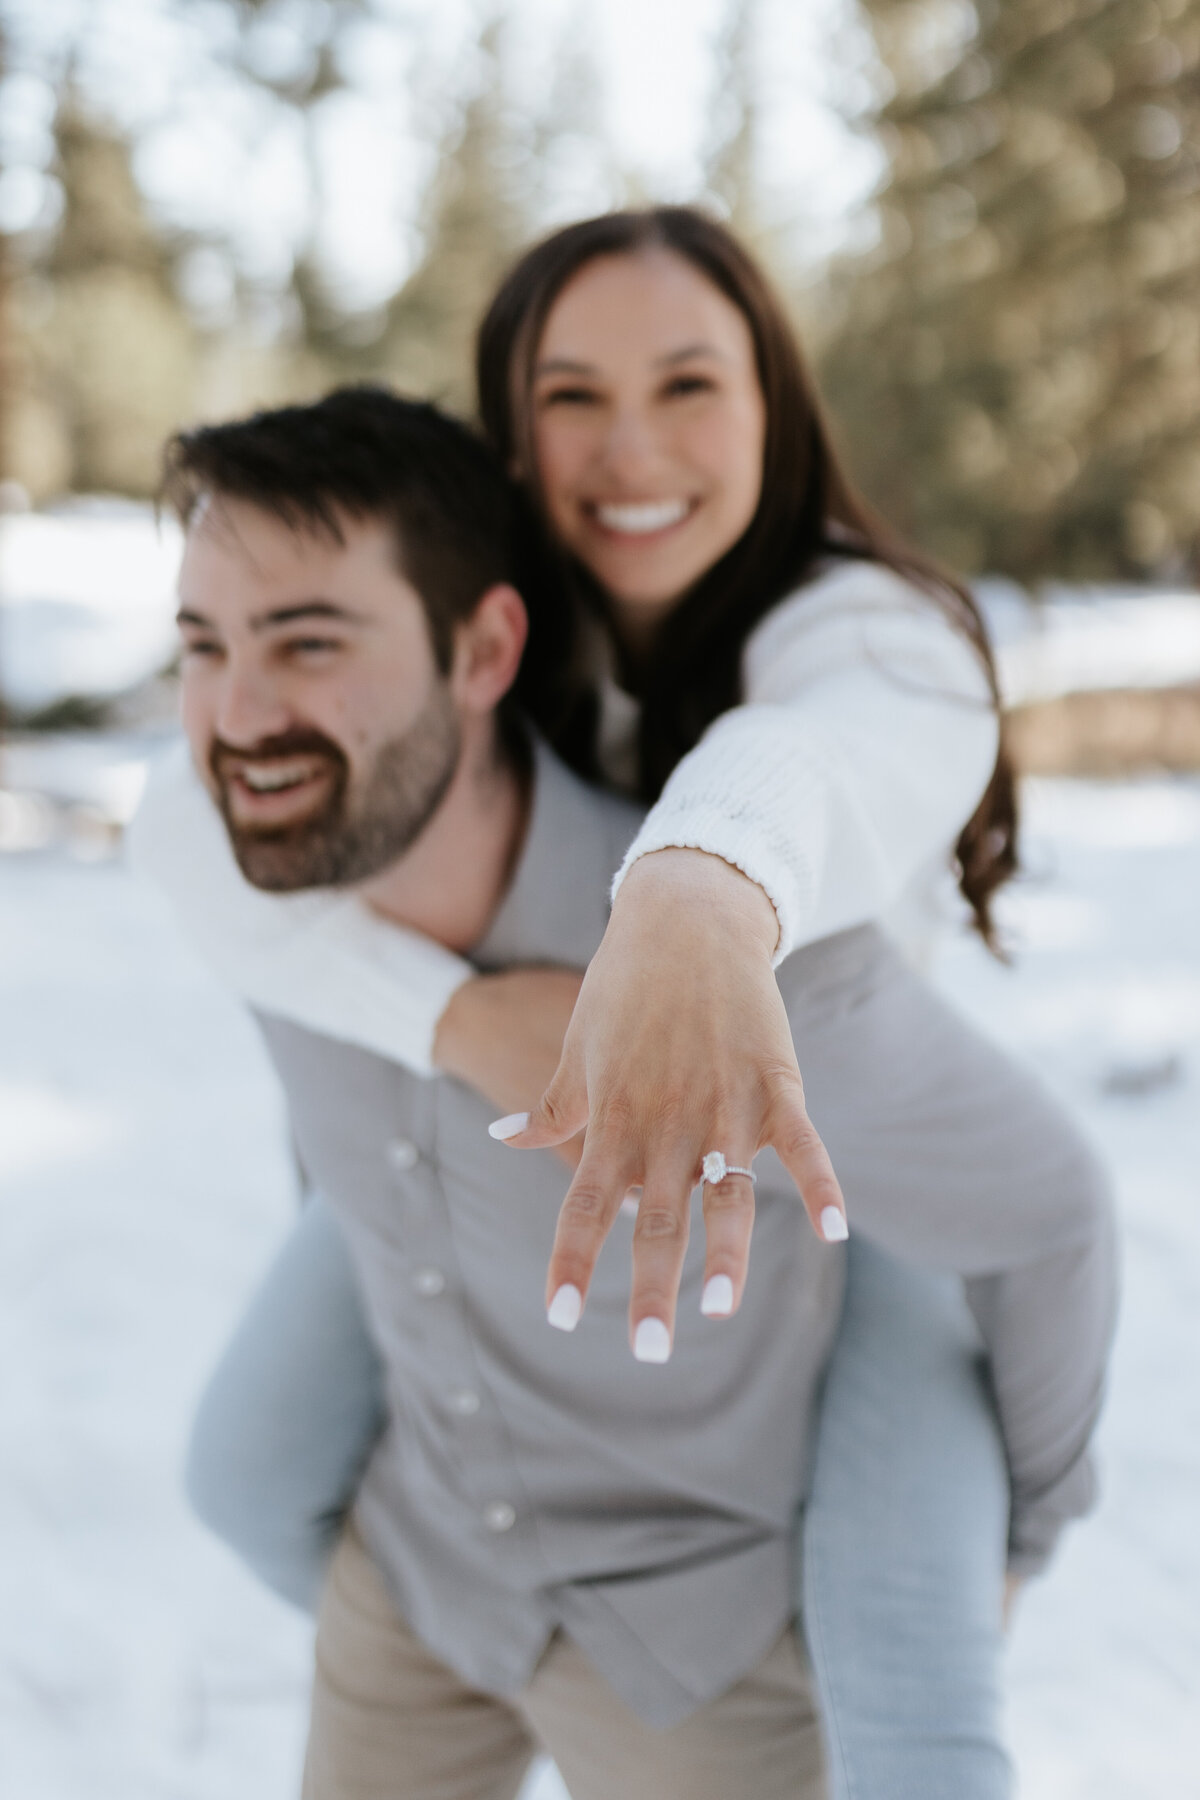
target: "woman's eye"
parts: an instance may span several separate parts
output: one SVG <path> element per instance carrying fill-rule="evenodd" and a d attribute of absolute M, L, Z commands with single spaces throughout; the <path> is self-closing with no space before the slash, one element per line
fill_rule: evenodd
<path fill-rule="evenodd" d="M 581 387 L 563 387 L 549 390 L 541 396 L 541 406 L 548 407 L 563 405 L 586 405 L 594 402 L 596 398 L 594 391 Z"/>
<path fill-rule="evenodd" d="M 702 392 L 712 391 L 715 385 L 709 377 L 696 374 L 675 376 L 667 384 L 664 391 L 668 397 L 684 396 Z"/>
<path fill-rule="evenodd" d="M 182 642 L 181 654 L 184 658 L 197 659 L 210 659 L 220 654 L 220 647 L 216 643 L 196 640 Z"/>

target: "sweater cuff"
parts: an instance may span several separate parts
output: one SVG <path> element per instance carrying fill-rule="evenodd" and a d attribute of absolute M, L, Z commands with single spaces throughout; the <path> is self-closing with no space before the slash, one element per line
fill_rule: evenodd
<path fill-rule="evenodd" d="M 707 808 L 691 804 L 678 808 L 657 806 L 631 846 L 613 880 L 611 894 L 613 902 L 630 868 L 644 856 L 666 848 L 693 849 L 717 856 L 735 868 L 762 889 L 775 911 L 779 929 L 771 966 L 777 967 L 792 950 L 813 908 L 815 884 L 810 871 L 798 870 L 794 857 L 786 862 L 761 843 L 748 842 L 744 825 L 736 824 L 717 804 Z"/>
<path fill-rule="evenodd" d="M 723 859 L 760 887 L 774 907 L 780 931 L 772 960 L 776 967 L 807 937 L 816 914 L 827 848 L 831 770 L 826 744 L 788 709 L 771 706 L 738 707 L 716 722 L 672 774 L 625 857 L 612 886 L 613 901 L 631 866 L 643 856 L 665 848 L 696 849 Z"/>

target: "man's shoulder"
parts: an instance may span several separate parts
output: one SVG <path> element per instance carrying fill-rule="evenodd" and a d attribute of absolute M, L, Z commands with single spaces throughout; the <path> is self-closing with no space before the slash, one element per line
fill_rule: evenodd
<path fill-rule="evenodd" d="M 561 831 L 569 817 L 575 830 L 581 822 L 617 846 L 613 870 L 617 867 L 645 816 L 645 808 L 626 797 L 585 780 L 568 766 L 543 738 L 533 736 L 534 773 L 539 803 L 546 807 L 553 827 Z"/>

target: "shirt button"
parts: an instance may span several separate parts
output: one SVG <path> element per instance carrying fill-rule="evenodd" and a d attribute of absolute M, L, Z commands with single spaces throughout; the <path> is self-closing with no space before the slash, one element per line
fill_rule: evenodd
<path fill-rule="evenodd" d="M 442 1271 L 434 1267 L 425 1267 L 416 1271 L 412 1279 L 412 1284 L 417 1294 L 423 1297 L 436 1297 L 444 1291 L 447 1279 Z"/>
<path fill-rule="evenodd" d="M 510 1529 L 516 1521 L 516 1511 L 507 1501 L 493 1501 L 483 1509 L 483 1520 L 488 1530 L 494 1533 L 502 1533 Z"/>
<path fill-rule="evenodd" d="M 420 1154 L 416 1145 L 406 1138 L 398 1137 L 387 1144 L 386 1157 L 391 1168 L 398 1173 L 410 1172 L 419 1161 Z"/>
<path fill-rule="evenodd" d="M 450 1391 L 448 1398 L 450 1409 L 457 1415 L 465 1418 L 475 1415 L 480 1410 L 481 1398 L 477 1392 L 464 1386 Z"/>

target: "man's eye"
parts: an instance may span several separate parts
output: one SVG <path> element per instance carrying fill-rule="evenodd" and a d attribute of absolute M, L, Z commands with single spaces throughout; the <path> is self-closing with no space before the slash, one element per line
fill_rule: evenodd
<path fill-rule="evenodd" d="M 198 659 L 213 658 L 221 654 L 220 646 L 214 642 L 199 640 L 185 640 L 182 645 L 181 654 L 187 658 Z"/>
<path fill-rule="evenodd" d="M 341 645 L 339 640 L 315 638 L 305 638 L 290 641 L 286 646 L 287 654 L 314 655 L 340 650 Z"/>

